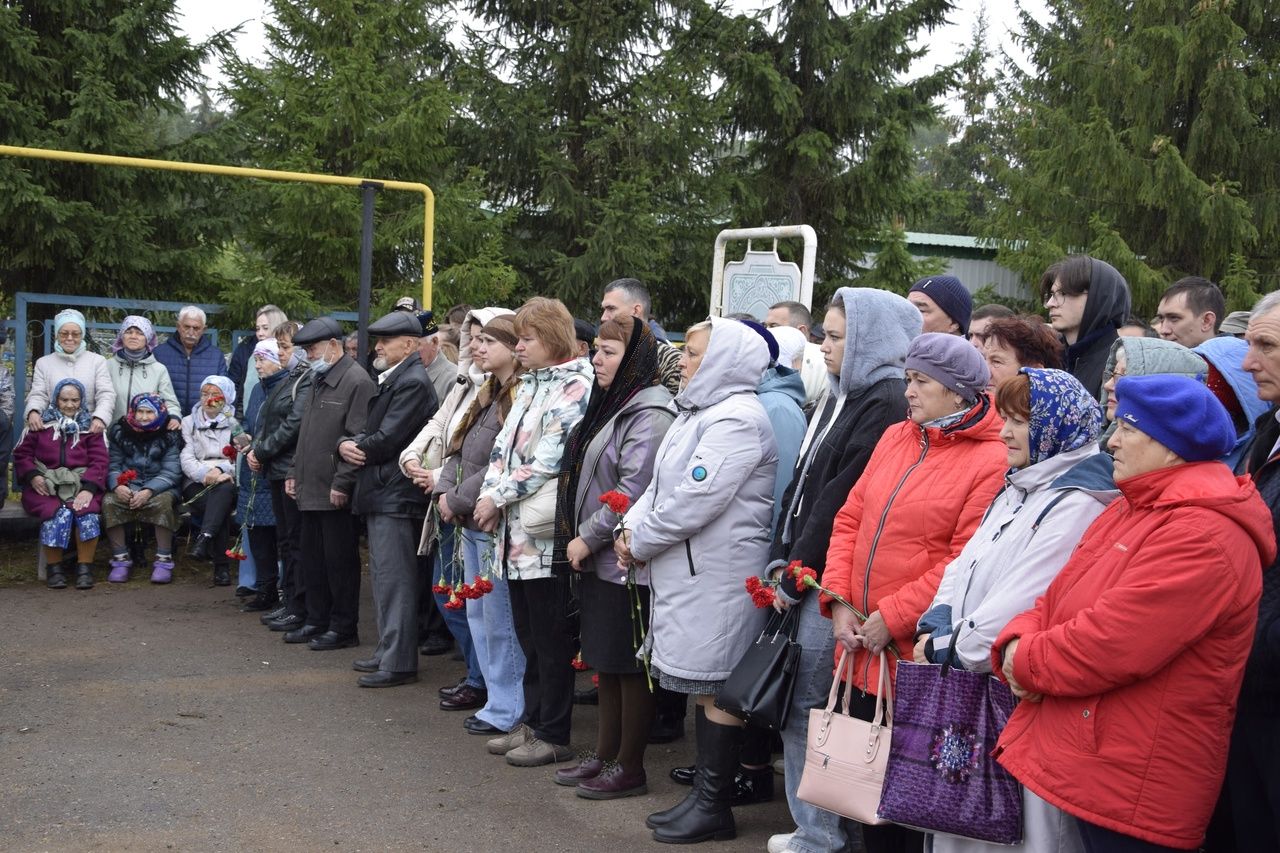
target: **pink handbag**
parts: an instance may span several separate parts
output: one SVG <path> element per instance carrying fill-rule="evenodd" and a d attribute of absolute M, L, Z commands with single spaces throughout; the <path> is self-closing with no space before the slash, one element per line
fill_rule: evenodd
<path fill-rule="evenodd" d="M 869 722 L 849 716 L 849 691 L 856 689 L 853 680 L 854 656 L 843 650 L 825 709 L 811 709 L 805 763 L 797 794 L 800 799 L 820 808 L 866 824 L 887 823 L 876 815 L 882 792 L 892 733 L 892 686 L 888 674 L 887 654 L 881 651 L 876 708 L 873 721 Z M 847 683 L 842 710 L 837 711 L 835 706 L 842 673 Z"/>

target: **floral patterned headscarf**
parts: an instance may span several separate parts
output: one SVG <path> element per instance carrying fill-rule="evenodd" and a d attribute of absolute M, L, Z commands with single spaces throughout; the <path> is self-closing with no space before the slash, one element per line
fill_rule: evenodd
<path fill-rule="evenodd" d="M 86 405 L 87 396 L 84 385 L 74 378 L 64 378 L 56 383 L 51 394 L 49 403 L 41 414 L 42 422 L 52 430 L 55 440 L 65 438 L 74 446 L 78 443 L 79 436 L 89 430 L 92 416 Z M 74 417 L 66 417 L 58 407 L 58 398 L 62 390 L 69 386 L 75 387 L 80 393 L 80 409 Z"/>
<path fill-rule="evenodd" d="M 153 432 L 164 428 L 169 420 L 167 405 L 161 397 L 155 394 L 147 393 L 139 393 L 131 399 L 125 419 L 127 424 L 133 429 L 139 432 Z M 136 412 L 140 409 L 150 409 L 156 413 L 156 417 L 149 423 L 145 425 L 138 423 L 136 419 Z"/>
<path fill-rule="evenodd" d="M 1061 370 L 1023 367 L 1020 372 L 1028 376 L 1030 384 L 1030 416 L 1029 423 L 1030 463 L 1034 464 L 1062 453 L 1096 442 L 1101 432 L 1103 419 L 1099 404 L 1073 375 Z"/>

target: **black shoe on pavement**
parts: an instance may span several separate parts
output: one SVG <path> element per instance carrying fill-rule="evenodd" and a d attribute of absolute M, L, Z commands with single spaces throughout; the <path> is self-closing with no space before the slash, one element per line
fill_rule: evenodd
<path fill-rule="evenodd" d="M 306 643 L 326 633 L 326 629 L 319 626 L 303 624 L 300 628 L 286 632 L 283 639 L 286 644 L 297 644 Z"/>
<path fill-rule="evenodd" d="M 575 690 L 573 698 L 573 703 L 577 705 L 585 705 L 594 706 L 599 704 L 599 699 L 598 688 L 594 687 L 584 690 Z"/>
<path fill-rule="evenodd" d="M 325 651 L 356 647 L 360 644 L 358 634 L 341 634 L 331 631 L 327 631 L 310 639 L 308 645 L 311 650 L 320 651 Z M 416 681 L 416 673 L 414 675 Z"/>
<path fill-rule="evenodd" d="M 439 688 L 438 693 L 439 698 L 443 699 L 447 699 L 460 689 L 466 684 L 466 677 L 464 676 L 455 684 Z"/>
<path fill-rule="evenodd" d="M 473 710 L 483 708 L 487 701 L 487 691 L 465 684 L 450 696 L 441 700 L 439 704 L 441 710 L 450 711 Z"/>
<path fill-rule="evenodd" d="M 276 619 L 270 621 L 266 623 L 268 628 L 274 632 L 286 632 L 301 628 L 306 624 L 304 616 L 286 613 Z"/>
<path fill-rule="evenodd" d="M 223 565 L 221 566 L 214 566 L 213 573 L 213 586 L 225 587 L 231 585 L 230 571 L 228 566 Z"/>
<path fill-rule="evenodd" d="M 264 626 L 288 614 L 288 608 L 283 605 L 279 605 L 274 609 L 260 616 L 260 621 Z"/>
<path fill-rule="evenodd" d="M 202 533 L 197 535 L 190 548 L 188 554 L 192 559 L 204 562 L 208 562 L 212 559 L 211 546 L 214 538 L 212 534 Z"/>
<path fill-rule="evenodd" d="M 435 656 L 444 654 L 451 650 L 453 646 L 453 642 L 451 637 L 440 635 L 430 635 L 419 645 L 419 654 L 426 656 Z"/>
<path fill-rule="evenodd" d="M 505 734 L 502 730 L 472 715 L 466 718 L 463 723 L 464 729 L 469 733 L 475 735 L 482 735 L 493 736 Z"/>
<path fill-rule="evenodd" d="M 418 678 L 417 672 L 392 672 L 380 670 L 376 672 L 360 676 L 357 681 L 360 687 L 377 688 L 398 686 L 417 682 Z"/>
<path fill-rule="evenodd" d="M 379 660 L 374 657 L 364 659 L 358 659 L 353 662 L 352 666 L 353 670 L 364 673 L 370 673 L 379 671 Z"/>

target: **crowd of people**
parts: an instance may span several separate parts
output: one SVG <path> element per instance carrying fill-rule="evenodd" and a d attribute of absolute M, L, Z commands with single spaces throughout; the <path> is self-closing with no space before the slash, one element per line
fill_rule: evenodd
<path fill-rule="evenodd" d="M 646 744 L 679 735 L 693 696 L 695 764 L 670 770 L 689 795 L 645 820 L 657 842 L 688 843 L 735 837 L 733 808 L 773 796 L 773 735 L 716 706 L 716 697 L 773 609 L 795 612 L 799 660 L 789 716 L 780 733 L 784 787 L 795 829 L 771 837 L 769 851 L 822 851 L 995 850 L 1001 846 L 892 824 L 862 825 L 801 799 L 810 711 L 828 702 L 838 656 L 853 656 L 837 688 L 852 716 L 874 719 L 880 654 L 996 675 L 1019 699 L 994 754 L 1022 785 L 1025 851 L 1280 850 L 1280 767 L 1275 700 L 1280 689 L 1280 583 L 1274 567 L 1280 508 L 1280 293 L 1228 318 L 1220 288 L 1205 279 L 1185 278 L 1166 290 L 1152 325 L 1131 317 L 1128 283 L 1109 263 L 1079 255 L 1052 265 L 1039 283 L 1048 319 L 972 303 L 968 288 L 952 275 L 923 278 L 904 296 L 866 288 L 839 288 L 817 325 L 805 305 L 779 302 L 763 317 L 713 317 L 688 329 L 679 349 L 650 318 L 650 293 L 636 278 L 605 285 L 598 324 L 576 320 L 560 301 L 536 296 L 518 308 L 456 306 L 440 327 L 409 298 L 367 327 L 375 357 L 361 365 L 339 323 L 326 316 L 298 325 L 272 305 L 259 311 L 257 331 L 225 364 L 198 308 L 185 308 L 164 345 L 144 317 L 125 317 L 108 360 L 85 349 L 85 317 L 70 309 L 55 318 L 55 350 L 37 362 L 14 462 L 25 509 L 40 520 L 51 589 L 68 585 L 94 586 L 93 554 L 104 526 L 111 550 L 109 582 L 128 582 L 140 543 L 154 537 L 153 584 L 172 579 L 176 533 L 188 517 L 191 556 L 211 563 L 213 583 L 229 586 L 234 563 L 247 610 L 285 641 L 319 651 L 359 647 L 360 532 L 365 531 L 377 643 L 352 665 L 361 688 L 415 683 L 434 612 L 466 661 L 465 677 L 438 690 L 441 709 L 472 712 L 461 724 L 513 767 L 559 765 L 551 779 L 591 801 L 647 794 Z M 575 666 L 596 671 L 597 742 L 574 755 Z"/>

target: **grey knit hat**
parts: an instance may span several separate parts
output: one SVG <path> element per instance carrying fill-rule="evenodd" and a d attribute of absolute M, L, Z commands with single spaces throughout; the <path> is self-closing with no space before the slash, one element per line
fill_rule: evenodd
<path fill-rule="evenodd" d="M 926 333 L 918 336 L 912 341 L 906 357 L 905 368 L 925 374 L 972 403 L 990 381 L 990 372 L 985 359 L 978 349 L 962 337 L 944 333 Z"/>

